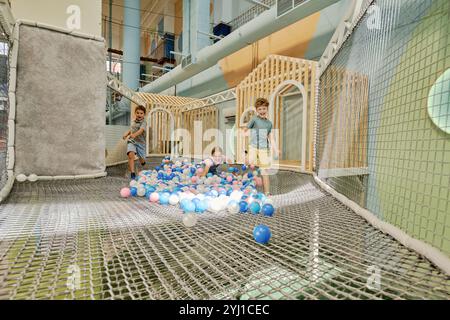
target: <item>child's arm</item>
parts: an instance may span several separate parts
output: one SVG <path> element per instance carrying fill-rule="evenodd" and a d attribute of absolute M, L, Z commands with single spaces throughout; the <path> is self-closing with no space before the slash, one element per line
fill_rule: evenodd
<path fill-rule="evenodd" d="M 131 130 L 130 130 L 126 132 L 123 137 L 123 140 L 126 140 L 131 133 Z"/>
<path fill-rule="evenodd" d="M 204 169 L 202 173 L 202 174 L 198 175 L 201 177 L 205 177 L 209 172 L 209 170 L 212 164 L 211 161 L 209 161 L 208 159 L 204 161 L 205 165 Z"/>
<path fill-rule="evenodd" d="M 139 136 L 143 134 L 145 130 L 146 129 L 142 128 L 140 129 L 136 132 L 135 133 L 130 135 L 131 138 L 134 139 Z"/>

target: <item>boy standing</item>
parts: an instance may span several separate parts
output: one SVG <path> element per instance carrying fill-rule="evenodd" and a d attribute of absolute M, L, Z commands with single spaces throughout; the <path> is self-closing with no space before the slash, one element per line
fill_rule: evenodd
<path fill-rule="evenodd" d="M 261 173 L 263 180 L 263 186 L 265 195 L 270 195 L 270 182 L 267 170 L 271 164 L 271 160 L 270 151 L 272 150 L 273 154 L 278 156 L 279 152 L 276 147 L 272 130 L 273 126 L 272 122 L 268 118 L 268 113 L 269 103 L 267 99 L 262 98 L 258 98 L 255 103 L 257 115 L 252 118 L 247 125 L 245 132 L 250 131 L 249 162 L 261 168 Z"/>
<path fill-rule="evenodd" d="M 131 179 L 136 179 L 135 168 L 135 159 L 136 155 L 137 155 L 142 166 L 145 166 L 146 150 L 146 137 L 147 123 L 145 120 L 146 109 L 143 105 L 138 105 L 135 110 L 135 119 L 136 120 L 132 121 L 131 128 L 123 137 L 124 141 L 128 139 L 127 148 L 127 153 L 128 159 L 129 169 L 131 173 Z"/>

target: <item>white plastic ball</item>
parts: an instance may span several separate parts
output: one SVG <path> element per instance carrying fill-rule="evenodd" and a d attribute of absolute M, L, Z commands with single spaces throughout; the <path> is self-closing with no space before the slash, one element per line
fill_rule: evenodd
<path fill-rule="evenodd" d="M 29 181 L 32 182 L 36 182 L 38 180 L 38 176 L 35 174 L 31 174 L 28 178 Z"/>
<path fill-rule="evenodd" d="M 131 180 L 129 185 L 131 186 L 129 187 L 137 187 L 138 183 L 137 181 L 133 180 Z"/>
<path fill-rule="evenodd" d="M 137 191 L 137 195 L 140 197 L 144 197 L 146 193 L 146 189 L 142 187 L 138 187 Z"/>
<path fill-rule="evenodd" d="M 210 208 L 213 213 L 217 213 L 217 212 L 221 211 L 222 207 L 222 203 L 221 202 L 218 198 L 214 199 L 210 202 Z"/>
<path fill-rule="evenodd" d="M 240 209 L 238 203 L 234 201 L 233 201 L 229 203 L 227 209 L 229 213 L 234 214 L 238 213 Z"/>
<path fill-rule="evenodd" d="M 231 200 L 235 201 L 237 202 L 241 200 L 243 193 L 243 192 L 235 190 L 236 191 L 233 191 L 230 195 Z"/>
<path fill-rule="evenodd" d="M 169 204 L 172 205 L 177 205 L 179 203 L 180 199 L 177 195 L 173 194 L 169 197 Z"/>
<path fill-rule="evenodd" d="M 193 213 L 188 213 L 190 214 L 185 214 L 182 221 L 185 226 L 189 228 L 193 227 L 197 224 L 198 220 L 198 218 L 197 214 Z"/>

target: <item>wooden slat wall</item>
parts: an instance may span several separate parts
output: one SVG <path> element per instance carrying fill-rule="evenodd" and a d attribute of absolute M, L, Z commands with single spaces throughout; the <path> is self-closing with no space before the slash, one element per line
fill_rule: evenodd
<path fill-rule="evenodd" d="M 313 164 L 315 109 L 315 96 L 316 74 L 317 62 L 276 55 L 270 55 L 247 76 L 236 88 L 237 101 L 236 112 L 236 123 L 240 124 L 242 115 L 245 111 L 253 106 L 256 99 L 260 97 L 269 99 L 270 96 L 279 84 L 286 80 L 294 80 L 303 84 L 308 93 L 307 97 L 303 98 L 307 100 L 308 110 L 308 135 L 307 139 L 309 154 L 305 168 L 308 171 L 313 171 Z M 238 129 L 237 150 L 237 161 L 242 163 L 245 162 L 245 151 L 248 147 L 248 137 L 244 136 L 242 131 Z M 282 113 L 281 104 L 278 98 L 274 111 L 274 129 L 279 129 L 279 137 L 277 137 L 281 148 L 282 129 L 281 125 Z M 300 159 L 290 159 L 300 161 Z"/>
<path fill-rule="evenodd" d="M 367 76 L 330 66 L 321 78 L 321 112 L 319 134 L 320 134 L 319 153 L 319 161 L 321 169 L 354 168 L 363 168 L 367 167 L 368 110 L 368 80 Z"/>
<path fill-rule="evenodd" d="M 169 96 L 147 93 L 138 93 L 137 95 L 145 101 L 146 101 L 147 115 L 151 114 L 151 118 L 148 124 L 150 126 L 147 144 L 148 146 L 149 155 L 170 155 L 171 151 L 171 147 L 170 143 L 172 136 L 172 130 L 185 129 L 189 131 L 192 137 L 194 137 L 194 123 L 195 119 L 203 122 L 203 132 L 211 128 L 217 128 L 218 118 L 217 108 L 212 107 L 199 108 L 200 104 L 200 100 L 191 98 L 183 97 Z M 190 147 L 186 155 L 193 155 L 194 145 L 193 141 L 191 141 Z M 168 113 L 173 114 L 174 127 L 171 129 L 171 118 Z M 132 111 L 137 106 L 132 105 Z"/>

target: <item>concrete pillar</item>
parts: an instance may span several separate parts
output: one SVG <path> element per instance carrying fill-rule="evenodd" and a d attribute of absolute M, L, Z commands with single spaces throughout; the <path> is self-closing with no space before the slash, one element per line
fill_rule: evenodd
<path fill-rule="evenodd" d="M 140 9 L 140 0 L 124 0 L 124 23 L 123 32 L 124 36 L 123 43 L 123 50 L 124 54 L 123 59 L 123 83 L 130 88 L 135 90 L 139 88 L 140 66 L 141 42 L 140 32 L 141 34 L 140 21 L 141 14 Z"/>
<path fill-rule="evenodd" d="M 199 31 L 206 33 L 211 33 L 210 22 L 210 0 L 183 0 L 183 54 L 191 53 L 194 56 L 201 49 L 208 46 L 212 43 L 208 36 L 197 32 Z"/>

